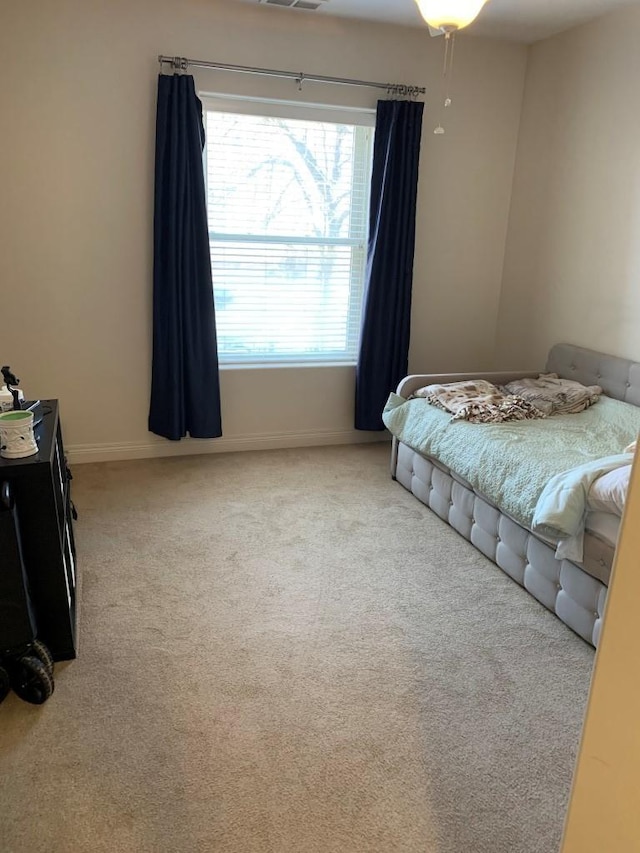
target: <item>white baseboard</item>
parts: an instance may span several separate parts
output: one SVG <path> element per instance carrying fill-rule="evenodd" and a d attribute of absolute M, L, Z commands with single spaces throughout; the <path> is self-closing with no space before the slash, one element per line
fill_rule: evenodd
<path fill-rule="evenodd" d="M 149 437 L 149 442 L 131 442 L 69 445 L 65 447 L 66 456 L 71 464 L 140 459 L 148 458 L 230 452 L 364 443 L 390 441 L 390 436 L 386 431 L 373 433 L 351 430 L 339 431 L 259 434 L 213 439 L 196 439 L 186 438 L 178 442 Z"/>

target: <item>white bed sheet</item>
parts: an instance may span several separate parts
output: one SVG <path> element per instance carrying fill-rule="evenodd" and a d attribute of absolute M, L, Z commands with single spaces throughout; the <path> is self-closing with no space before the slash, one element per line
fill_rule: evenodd
<path fill-rule="evenodd" d="M 588 513 L 585 524 L 585 529 L 599 538 L 611 545 L 615 548 L 617 544 L 619 533 L 621 517 L 611 513 L 598 511 Z"/>

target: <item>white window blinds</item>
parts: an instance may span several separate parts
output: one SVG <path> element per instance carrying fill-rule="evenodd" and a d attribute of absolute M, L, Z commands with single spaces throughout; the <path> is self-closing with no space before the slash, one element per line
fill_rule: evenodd
<path fill-rule="evenodd" d="M 356 114 L 357 121 L 346 122 L 344 113 L 337 118 L 319 108 L 304 107 L 304 118 L 291 105 L 263 104 L 212 106 L 206 102 L 206 152 L 207 199 L 219 359 L 223 363 L 288 362 L 354 362 L 357 356 L 366 257 L 373 116 L 369 111 Z M 270 114 L 251 114 L 255 110 Z"/>

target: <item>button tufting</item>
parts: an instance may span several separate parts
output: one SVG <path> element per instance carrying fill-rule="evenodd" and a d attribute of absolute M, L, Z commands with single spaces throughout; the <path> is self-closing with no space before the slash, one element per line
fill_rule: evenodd
<path fill-rule="evenodd" d="M 570 365 L 570 369 L 573 371 L 575 371 L 577 369 L 575 364 L 571 364 L 573 365 Z"/>

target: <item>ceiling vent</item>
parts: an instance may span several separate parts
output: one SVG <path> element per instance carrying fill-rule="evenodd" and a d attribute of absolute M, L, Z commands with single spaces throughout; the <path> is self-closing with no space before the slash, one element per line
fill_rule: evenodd
<path fill-rule="evenodd" d="M 260 3 L 264 5 L 272 5 L 282 7 L 300 9 L 314 11 L 326 5 L 330 0 L 259 0 Z"/>

